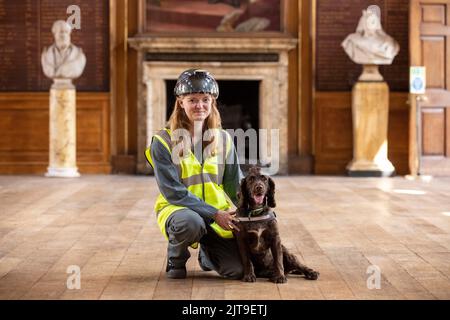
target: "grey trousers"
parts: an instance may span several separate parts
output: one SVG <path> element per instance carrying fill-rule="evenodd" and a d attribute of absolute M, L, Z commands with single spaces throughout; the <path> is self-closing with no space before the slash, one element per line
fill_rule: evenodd
<path fill-rule="evenodd" d="M 225 239 L 218 236 L 205 220 L 197 213 L 189 209 L 183 209 L 177 211 L 170 215 L 166 223 L 166 230 L 169 239 L 167 252 L 168 263 L 177 268 L 185 266 L 186 262 L 190 257 L 189 246 L 196 242 L 200 242 L 199 257 L 199 261 L 202 266 L 215 271 L 224 277 L 231 279 L 241 279 L 243 274 L 243 268 L 235 239 Z"/>

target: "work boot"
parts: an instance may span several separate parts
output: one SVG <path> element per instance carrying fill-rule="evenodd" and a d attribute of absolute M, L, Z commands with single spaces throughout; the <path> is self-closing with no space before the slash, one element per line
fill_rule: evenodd
<path fill-rule="evenodd" d="M 172 279 L 185 279 L 187 274 L 186 268 L 185 266 L 181 267 L 177 267 L 173 266 L 170 262 L 167 264 L 166 271 L 166 277 Z"/>

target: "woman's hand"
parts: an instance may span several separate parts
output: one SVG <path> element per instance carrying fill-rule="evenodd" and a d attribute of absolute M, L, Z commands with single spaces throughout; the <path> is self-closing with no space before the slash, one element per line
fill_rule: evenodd
<path fill-rule="evenodd" d="M 236 221 L 235 214 L 235 210 L 231 210 L 227 211 L 218 210 L 214 217 L 215 222 L 221 227 L 226 230 L 231 230 L 236 229 L 234 230 L 240 231 L 239 228 L 233 223 Z"/>

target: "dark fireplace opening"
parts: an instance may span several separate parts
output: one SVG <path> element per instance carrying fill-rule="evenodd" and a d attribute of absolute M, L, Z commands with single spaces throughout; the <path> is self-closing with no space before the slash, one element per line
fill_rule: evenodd
<path fill-rule="evenodd" d="M 259 123 L 259 93 L 260 81 L 246 80 L 225 80 L 218 81 L 220 90 L 218 101 L 218 107 L 222 120 L 222 127 L 225 129 L 241 129 L 245 132 L 249 129 L 254 129 L 258 137 Z M 176 83 L 176 80 L 166 80 L 167 111 L 166 118 L 168 120 L 173 110 L 175 102 L 175 98 L 173 94 L 173 90 Z M 259 159 L 249 159 L 249 145 L 250 143 L 249 138 L 245 138 L 245 164 L 242 169 L 247 169 L 248 164 L 257 162 Z M 244 165 L 244 159 L 240 159 L 240 163 Z M 259 157 L 259 149 L 256 153 L 257 158 Z M 237 139 L 235 138 L 233 143 L 237 144 Z"/>

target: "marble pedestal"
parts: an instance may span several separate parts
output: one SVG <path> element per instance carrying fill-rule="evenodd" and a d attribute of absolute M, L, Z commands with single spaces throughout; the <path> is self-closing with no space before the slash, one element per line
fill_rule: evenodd
<path fill-rule="evenodd" d="M 352 93 L 353 136 L 353 159 L 347 166 L 347 171 L 350 176 L 390 176 L 394 174 L 395 169 L 387 157 L 388 145 L 387 133 L 388 129 L 389 95 L 389 89 L 387 83 L 382 81 L 374 82 L 368 82 L 358 81 L 353 88 Z"/>
<path fill-rule="evenodd" d="M 48 177 L 80 177 L 76 163 L 76 91 L 70 80 L 62 79 L 55 79 L 50 91 L 50 131 L 49 160 L 49 166 L 46 175 Z"/>

